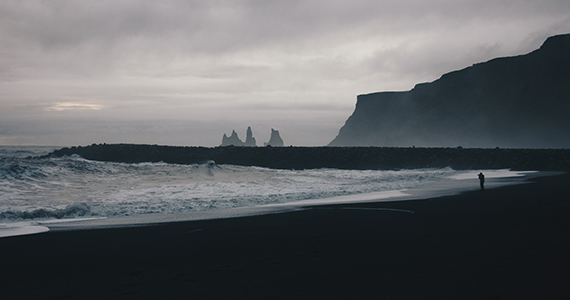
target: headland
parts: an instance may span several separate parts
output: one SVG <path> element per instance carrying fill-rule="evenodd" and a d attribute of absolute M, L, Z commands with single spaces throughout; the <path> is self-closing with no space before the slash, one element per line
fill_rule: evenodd
<path fill-rule="evenodd" d="M 546 170 L 551 171 L 570 170 L 570 149 L 549 149 L 473 148 L 432 148 L 410 147 L 406 148 L 388 147 L 237 147 L 233 146 L 209 148 L 130 144 L 93 144 L 89 146 L 83 146 L 63 148 L 50 153 L 45 157 L 57 157 L 75 155 L 91 160 L 128 163 L 157 162 L 184 164 L 214 163 L 265 167 L 283 169 L 308 169 L 323 168 L 391 170 L 402 169 L 441 168 L 450 167 L 457 170 L 480 169 Z"/>

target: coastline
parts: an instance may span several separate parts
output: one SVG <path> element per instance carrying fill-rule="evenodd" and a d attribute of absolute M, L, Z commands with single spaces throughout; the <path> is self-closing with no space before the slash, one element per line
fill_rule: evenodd
<path fill-rule="evenodd" d="M 124 299 L 129 297 L 139 299 L 185 299 L 189 298 L 208 299 L 312 299 L 319 298 L 342 299 L 369 299 L 373 298 L 418 299 L 426 298 L 443 299 L 566 299 L 570 294 L 570 288 L 566 284 L 570 278 L 570 244 L 569 229 L 570 197 L 567 185 L 570 175 L 566 173 L 562 175 L 532 178 L 529 184 L 510 185 L 481 191 L 472 190 L 455 195 L 415 200 L 317 206 L 289 213 L 185 222 L 173 222 L 145 226 L 84 230 L 52 231 L 41 234 L 0 239 L 3 257 L 8 257 L 1 276 L 3 295 L 8 298 L 49 299 L 82 299 L 87 298 Z"/>
<path fill-rule="evenodd" d="M 122 217 L 102 218 L 92 218 L 73 220 L 55 220 L 34 222 L 36 226 L 46 226 L 50 231 L 69 230 L 80 230 L 140 226 L 166 223 L 246 217 L 271 214 L 287 213 L 325 205 L 337 205 L 376 202 L 385 202 L 419 200 L 454 195 L 469 191 L 478 190 L 478 180 L 474 179 L 478 171 L 464 174 L 461 178 L 423 185 L 411 189 L 395 190 L 389 190 L 380 192 L 357 194 L 327 198 L 306 200 L 249 207 L 244 207 L 203 211 L 196 211 L 172 214 L 148 214 Z M 553 176 L 564 173 L 557 171 L 525 171 L 513 172 L 505 170 L 484 170 L 488 177 L 486 183 L 487 189 L 491 189 L 510 185 L 525 184 L 534 177 Z"/>

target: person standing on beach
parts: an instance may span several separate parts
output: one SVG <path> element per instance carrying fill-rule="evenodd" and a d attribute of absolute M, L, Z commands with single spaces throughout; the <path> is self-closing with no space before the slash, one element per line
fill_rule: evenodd
<path fill-rule="evenodd" d="M 484 174 L 481 171 L 478 175 L 479 180 L 480 182 L 480 186 L 481 190 L 484 190 L 484 186 L 485 178 Z"/>

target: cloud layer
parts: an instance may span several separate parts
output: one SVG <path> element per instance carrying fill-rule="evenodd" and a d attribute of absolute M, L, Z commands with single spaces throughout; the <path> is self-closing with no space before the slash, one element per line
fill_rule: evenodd
<path fill-rule="evenodd" d="M 65 145 L 124 142 L 214 146 L 220 144 L 222 134 L 235 129 L 243 136 L 247 127 L 251 125 L 258 142 L 268 140 L 271 127 L 279 129 L 286 144 L 305 145 L 324 145 L 331 141 L 353 109 L 357 94 L 388 90 L 409 90 L 415 83 L 435 80 L 444 73 L 499 56 L 523 54 L 537 48 L 550 35 L 570 32 L 570 1 L 473 1 L 461 0 L 413 1 L 172 1 L 2 1 L 0 8 L 0 144 L 52 144 Z"/>

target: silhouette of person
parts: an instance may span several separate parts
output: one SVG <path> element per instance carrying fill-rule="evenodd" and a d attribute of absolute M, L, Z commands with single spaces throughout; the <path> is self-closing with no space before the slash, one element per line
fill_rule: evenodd
<path fill-rule="evenodd" d="M 479 180 L 480 182 L 480 186 L 481 190 L 484 190 L 484 186 L 485 178 L 484 174 L 481 171 L 478 175 Z"/>

